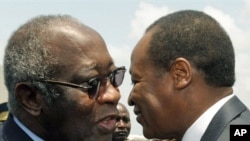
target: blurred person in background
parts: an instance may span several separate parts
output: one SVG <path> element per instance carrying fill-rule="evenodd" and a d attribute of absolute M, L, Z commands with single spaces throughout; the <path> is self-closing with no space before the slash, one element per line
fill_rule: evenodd
<path fill-rule="evenodd" d="M 128 140 L 128 138 L 130 131 L 131 127 L 130 116 L 129 112 L 125 105 L 121 103 L 118 103 L 117 106 L 117 108 L 119 112 L 116 123 L 116 127 L 113 133 L 112 137 L 112 141 L 123 141 Z"/>

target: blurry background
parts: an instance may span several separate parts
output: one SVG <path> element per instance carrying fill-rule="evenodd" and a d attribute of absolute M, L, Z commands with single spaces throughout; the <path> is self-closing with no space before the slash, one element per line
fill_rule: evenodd
<path fill-rule="evenodd" d="M 164 15 L 178 10 L 189 9 L 193 9 L 203 11 L 218 20 L 228 33 L 232 40 L 235 48 L 236 56 L 236 83 L 234 87 L 234 93 L 239 96 L 242 101 L 245 102 L 248 107 L 250 107 L 250 75 L 250 63 L 250 35 L 250 0 L 139 0 L 67 0 L 0 0 L 0 83 L 0 102 L 4 102 L 7 101 L 7 92 L 3 80 L 2 66 L 3 62 L 4 49 L 11 34 L 15 30 L 22 24 L 31 18 L 43 14 L 69 14 L 96 30 L 102 35 L 117 66 L 125 65 L 127 69 L 129 69 L 130 61 L 130 54 L 133 48 L 144 32 L 145 28 L 155 20 Z M 132 85 L 131 86 L 130 76 L 127 70 L 124 82 L 120 89 L 122 95 L 121 102 L 128 106 L 127 101 Z M 136 122 L 132 107 L 128 107 L 130 111 L 132 125 L 131 134 L 142 135 L 142 127 Z"/>

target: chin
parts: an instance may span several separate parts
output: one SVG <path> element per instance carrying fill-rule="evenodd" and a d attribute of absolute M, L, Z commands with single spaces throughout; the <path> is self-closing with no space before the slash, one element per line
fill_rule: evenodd
<path fill-rule="evenodd" d="M 143 130 L 143 134 L 146 138 L 150 139 L 153 138 L 157 138 L 157 137 L 154 133 L 154 131 L 145 129 L 144 127 Z"/>

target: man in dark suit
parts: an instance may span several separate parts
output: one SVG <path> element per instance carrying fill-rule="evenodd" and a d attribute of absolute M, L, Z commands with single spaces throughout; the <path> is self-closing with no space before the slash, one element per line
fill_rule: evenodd
<path fill-rule="evenodd" d="M 229 141 L 229 128 L 231 124 L 250 124 L 250 113 L 248 109 L 237 97 L 233 92 L 233 87 L 235 80 L 235 58 L 233 46 L 229 36 L 216 20 L 203 12 L 191 10 L 182 10 L 162 17 L 149 26 L 142 38 L 141 38 L 132 52 L 130 70 L 132 83 L 134 85 L 129 97 L 129 105 L 134 106 L 134 112 L 137 116 L 137 120 L 143 127 L 143 134 L 148 138 L 173 139 L 180 141 Z"/>
<path fill-rule="evenodd" d="M 5 83 L 8 90 L 9 117 L 0 130 L 0 140 L 9 141 L 43 141 L 41 140 L 52 141 L 110 141 L 114 130 L 118 113 L 116 106 L 120 98 L 119 87 L 122 83 L 125 71 L 125 67 L 116 67 L 108 51 L 104 41 L 97 31 L 81 23 L 76 19 L 68 15 L 47 15 L 33 18 L 15 31 L 9 40 L 5 53 L 4 60 L 4 71 Z"/>

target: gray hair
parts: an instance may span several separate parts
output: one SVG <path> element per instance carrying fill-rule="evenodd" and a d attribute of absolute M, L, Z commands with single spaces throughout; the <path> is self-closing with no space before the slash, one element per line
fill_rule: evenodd
<path fill-rule="evenodd" d="M 16 30 L 13 34 L 9 40 L 5 51 L 4 62 L 4 70 L 5 84 L 8 90 L 9 96 L 9 109 L 14 115 L 18 114 L 19 108 L 21 106 L 16 99 L 15 94 L 15 87 L 17 83 L 24 82 L 29 82 L 42 92 L 47 102 L 50 103 L 55 99 L 56 94 L 56 90 L 49 87 L 49 84 L 40 83 L 39 80 L 44 79 L 53 78 L 53 77 L 57 71 L 58 66 L 58 62 L 56 57 L 51 53 L 49 45 L 46 43 L 50 27 L 56 24 L 67 23 L 71 25 L 73 24 L 82 25 L 77 20 L 67 15 L 50 15 L 48 16 L 39 16 L 29 21 Z"/>

